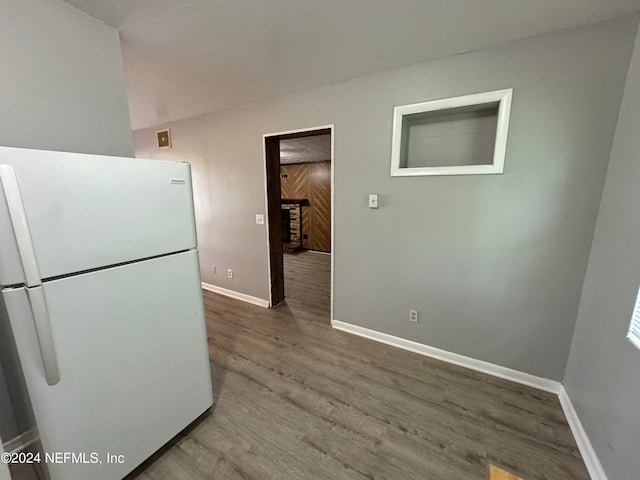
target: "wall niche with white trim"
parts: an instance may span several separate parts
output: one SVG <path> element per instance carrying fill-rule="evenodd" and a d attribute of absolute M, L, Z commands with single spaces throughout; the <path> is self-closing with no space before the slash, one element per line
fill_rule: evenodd
<path fill-rule="evenodd" d="M 511 104 L 513 89 L 507 89 L 395 107 L 394 113 L 392 147 L 391 176 L 454 175 L 489 174 L 503 174 Z"/>

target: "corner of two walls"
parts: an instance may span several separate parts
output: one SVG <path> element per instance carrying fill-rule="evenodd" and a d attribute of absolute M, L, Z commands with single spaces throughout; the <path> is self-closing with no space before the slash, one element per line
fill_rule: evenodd
<path fill-rule="evenodd" d="M 118 35 L 114 29 L 59 0 L 3 0 L 0 18 L 0 43 L 2 50 L 0 57 L 0 106 L 0 146 L 124 156 L 132 156 L 134 152 Z M 3 371 L 0 380 L 0 436 L 4 442 L 11 441 L 24 432 L 11 416 L 22 417 L 18 404 L 14 412 L 8 390 L 15 391 L 9 371 Z"/>
<path fill-rule="evenodd" d="M 3 74 L 0 92 L 0 145 L 25 148 L 123 156 L 133 156 L 134 151 L 119 40 L 116 30 L 60 0 L 7 0 L 2 2 L 2 14 L 0 18 L 0 39 L 4 52 L 0 59 L 0 70 Z"/>
<path fill-rule="evenodd" d="M 640 122 L 640 36 L 638 34 L 630 64 L 595 231 L 564 380 L 565 387 L 593 448 L 607 476 L 612 480 L 638 478 L 638 446 L 640 442 L 640 353 L 626 338 L 640 282 L 640 197 L 637 192 L 640 181 L 640 138 L 637 133 Z"/>
<path fill-rule="evenodd" d="M 203 281 L 256 297 L 268 298 L 267 238 L 264 226 L 255 225 L 255 214 L 265 212 L 263 134 L 333 124 L 335 151 L 335 319 L 560 382 L 563 378 L 618 112 L 637 23 L 636 17 L 626 17 L 594 25 L 553 33 L 492 48 L 384 72 L 285 97 L 167 124 L 172 129 L 173 151 L 155 150 L 155 127 L 133 132 L 137 157 L 181 159 L 193 163 Z M 515 88 L 504 175 L 400 178 L 389 176 L 393 106 L 511 87 Z M 380 194 L 380 209 L 369 210 L 366 197 L 372 192 Z M 408 309 L 421 311 L 418 324 L 408 322 Z M 234 268 L 234 279 L 226 279 L 226 268 Z"/>
<path fill-rule="evenodd" d="M 185 161 L 191 164 L 197 232 L 202 282 L 266 301 L 270 298 L 269 276 L 267 261 L 268 254 L 266 225 L 256 225 L 255 214 L 266 214 L 265 201 L 265 169 L 262 141 L 263 132 L 249 120 L 232 113 L 244 110 L 238 109 L 222 114 L 213 114 L 161 125 L 171 129 L 172 149 L 159 150 L 156 145 L 155 128 L 133 131 L 137 158 Z M 233 279 L 227 276 L 227 269 L 233 269 Z"/>

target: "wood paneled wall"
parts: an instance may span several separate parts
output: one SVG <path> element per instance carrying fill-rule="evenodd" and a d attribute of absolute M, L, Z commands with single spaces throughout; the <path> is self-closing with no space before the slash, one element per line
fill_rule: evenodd
<path fill-rule="evenodd" d="M 280 174 L 286 174 L 288 178 L 281 178 L 281 198 L 292 199 L 308 199 L 310 205 L 302 207 L 302 231 L 303 237 L 302 246 L 307 249 L 327 252 L 331 252 L 331 161 L 321 162 L 280 165 Z"/>

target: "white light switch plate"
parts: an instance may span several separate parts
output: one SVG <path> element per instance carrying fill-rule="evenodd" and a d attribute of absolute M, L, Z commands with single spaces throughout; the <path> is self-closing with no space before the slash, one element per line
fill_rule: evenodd
<path fill-rule="evenodd" d="M 378 207 L 378 194 L 369 194 L 369 208 L 373 209 L 377 209 Z"/>
<path fill-rule="evenodd" d="M 260 214 L 256 214 L 256 224 L 259 225 L 264 225 L 264 215 Z"/>

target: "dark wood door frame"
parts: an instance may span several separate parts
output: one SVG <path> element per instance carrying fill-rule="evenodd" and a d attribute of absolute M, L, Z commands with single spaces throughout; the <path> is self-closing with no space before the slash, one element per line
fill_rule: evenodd
<path fill-rule="evenodd" d="M 270 274 L 271 283 L 270 288 L 271 306 L 275 306 L 284 300 L 284 280 L 282 234 L 281 228 L 280 169 L 280 139 L 277 135 L 264 138 L 265 145 L 266 171 L 267 205 Z"/>
<path fill-rule="evenodd" d="M 266 170 L 267 224 L 269 249 L 270 301 L 271 306 L 279 305 L 285 299 L 281 217 L 280 153 L 280 140 L 318 135 L 333 134 L 333 126 L 318 128 L 264 135 L 264 146 Z M 332 283 L 333 281 L 333 260 L 332 262 Z M 333 168 L 333 151 L 332 153 L 332 170 Z M 333 297 L 331 301 L 333 307 Z"/>

